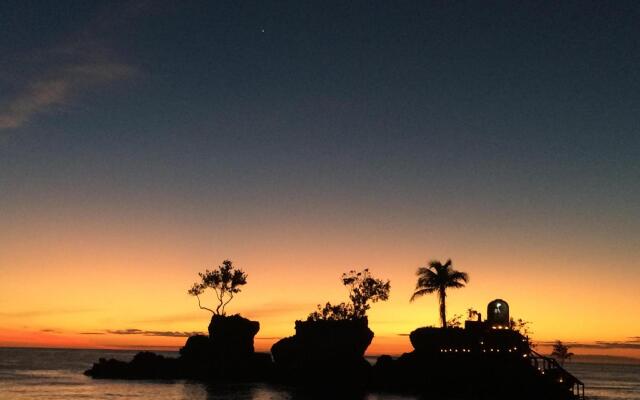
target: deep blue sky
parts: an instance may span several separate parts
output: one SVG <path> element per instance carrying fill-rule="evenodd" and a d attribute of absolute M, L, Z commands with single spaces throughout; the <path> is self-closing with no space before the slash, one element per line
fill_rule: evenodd
<path fill-rule="evenodd" d="M 640 6 L 634 2 L 283 2 L 155 2 L 15 1 L 0 5 L 0 127 L 0 180 L 3 204 L 10 211 L 47 199 L 58 206 L 107 204 L 130 208 L 179 203 L 204 214 L 212 207 L 242 207 L 276 213 L 312 209 L 369 210 L 377 215 L 387 209 L 408 209 L 412 218 L 432 214 L 457 219 L 525 216 L 527 220 L 592 221 L 592 228 L 605 225 L 610 230 L 637 233 L 640 198 L 640 27 Z M 39 90 L 50 83 L 63 85 L 64 89 Z"/>

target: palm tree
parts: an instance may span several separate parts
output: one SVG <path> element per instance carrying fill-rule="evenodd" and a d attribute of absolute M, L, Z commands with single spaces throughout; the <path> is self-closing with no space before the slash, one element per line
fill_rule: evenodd
<path fill-rule="evenodd" d="M 559 360 L 561 366 L 565 365 L 564 364 L 565 360 L 569 359 L 575 354 L 569 351 L 569 346 L 565 345 L 558 339 L 553 346 L 553 351 L 550 356 L 558 360 Z"/>
<path fill-rule="evenodd" d="M 446 307 L 445 303 L 446 297 L 446 288 L 462 288 L 468 282 L 469 278 L 467 273 L 458 271 L 452 269 L 452 263 L 450 259 L 444 264 L 435 260 L 429 262 L 428 267 L 419 267 L 416 273 L 418 278 L 415 290 L 409 301 L 413 301 L 418 297 L 438 291 L 441 323 L 443 328 L 447 328 L 446 313 Z"/>

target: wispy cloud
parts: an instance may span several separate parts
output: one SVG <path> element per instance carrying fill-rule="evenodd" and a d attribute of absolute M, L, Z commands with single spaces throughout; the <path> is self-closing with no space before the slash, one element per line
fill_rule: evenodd
<path fill-rule="evenodd" d="M 65 111 L 74 99 L 89 91 L 97 90 L 115 82 L 130 78 L 137 74 L 136 68 L 121 60 L 116 51 L 102 40 L 105 36 L 117 29 L 123 29 L 125 23 L 131 23 L 131 19 L 140 14 L 144 3 L 132 2 L 116 12 L 110 7 L 97 11 L 95 20 L 78 30 L 75 34 L 61 40 L 57 45 L 50 48 L 29 50 L 23 53 L 3 56 L 17 58 L 6 64 L 21 66 L 10 71 L 0 71 L 7 87 L 0 99 L 0 133 L 22 127 L 38 116 L 47 113 Z"/>
<path fill-rule="evenodd" d="M 143 330 L 132 328 L 127 329 L 117 330 L 106 330 L 106 333 L 118 335 L 137 335 L 150 336 L 173 337 L 187 337 L 195 335 L 203 335 L 203 332 L 195 332 L 173 331 L 159 331 Z"/>
<path fill-rule="evenodd" d="M 61 315 L 81 313 L 92 312 L 97 310 L 94 309 L 42 309 L 38 310 L 25 310 L 10 312 L 0 312 L 0 317 L 10 319 L 36 318 L 38 317 L 56 315 Z"/>
<path fill-rule="evenodd" d="M 631 338 L 631 340 L 623 341 L 596 341 L 592 343 L 572 342 L 562 342 L 566 345 L 576 349 L 582 348 L 583 349 L 631 349 L 640 350 L 640 341 L 636 338 Z M 556 343 L 553 341 L 542 341 L 540 342 L 535 342 L 539 345 L 546 346 L 550 346 Z"/>
<path fill-rule="evenodd" d="M 86 59 L 43 72 L 42 76 L 38 76 L 25 84 L 23 88 L 14 95 L 0 111 L 0 131 L 18 128 L 29 122 L 33 118 L 40 114 L 53 111 L 63 106 L 68 105 L 71 100 L 86 90 L 130 77 L 135 74 L 135 68 L 122 63 Z"/>
<path fill-rule="evenodd" d="M 592 348 L 613 349 L 640 349 L 640 343 L 634 342 L 621 341 L 619 342 L 599 341 L 594 344 L 582 343 L 578 343 L 572 347 L 579 348 Z"/>
<path fill-rule="evenodd" d="M 132 344 L 130 345 L 118 343 L 113 343 L 104 345 L 111 349 L 128 350 L 146 350 L 144 349 L 153 350 L 157 350 L 161 351 L 174 352 L 178 350 L 179 346 L 171 345 L 150 345 Z"/>
<path fill-rule="evenodd" d="M 267 317 L 288 317 L 294 314 L 302 313 L 302 315 L 313 307 L 306 303 L 281 303 L 273 302 L 254 307 L 238 309 L 237 311 L 249 318 L 254 318 L 259 319 Z M 198 322 L 209 321 L 211 317 L 210 313 L 198 310 L 193 312 L 154 316 L 142 320 L 132 321 L 133 324 L 158 324 L 182 322 Z"/>

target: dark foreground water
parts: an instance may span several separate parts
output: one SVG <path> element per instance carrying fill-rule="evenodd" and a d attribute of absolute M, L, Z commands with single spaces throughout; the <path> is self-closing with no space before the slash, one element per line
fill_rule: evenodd
<path fill-rule="evenodd" d="M 285 387 L 264 384 L 208 385 L 193 382 L 179 381 L 170 382 L 140 381 L 94 380 L 81 373 L 100 357 L 113 357 L 125 360 L 131 359 L 136 352 L 93 350 L 28 349 L 8 349 L 0 348 L 0 400 L 65 399 L 97 399 L 101 400 L 126 399 L 153 400 L 227 400 L 231 399 L 254 400 L 304 400 L 312 397 L 307 393 L 294 391 Z M 640 400 L 640 365 L 582 364 L 574 363 L 568 368 L 587 384 L 587 394 L 590 399 Z M 383 394 L 371 394 L 365 400 L 415 400 L 411 397 Z"/>

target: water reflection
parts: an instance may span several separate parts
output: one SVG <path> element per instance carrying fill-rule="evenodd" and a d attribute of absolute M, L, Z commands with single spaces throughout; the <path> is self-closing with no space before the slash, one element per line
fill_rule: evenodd
<path fill-rule="evenodd" d="M 284 388 L 264 384 L 254 383 L 235 383 L 229 384 L 217 383 L 202 385 L 206 392 L 206 400 L 288 400 L 293 399 L 290 392 Z M 184 398 L 196 398 L 195 393 Z"/>
<path fill-rule="evenodd" d="M 210 400 L 320 400 L 330 399 L 359 400 L 416 400 L 416 397 L 373 393 L 369 394 L 348 392 L 329 392 L 322 390 L 298 389 L 287 386 L 281 385 L 254 383 L 240 383 L 236 384 L 213 384 L 201 385 L 206 391 L 206 399 Z M 185 393 L 185 398 L 194 399 L 200 398 L 196 392 Z"/>

